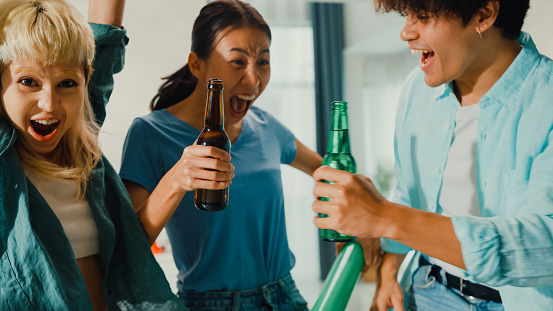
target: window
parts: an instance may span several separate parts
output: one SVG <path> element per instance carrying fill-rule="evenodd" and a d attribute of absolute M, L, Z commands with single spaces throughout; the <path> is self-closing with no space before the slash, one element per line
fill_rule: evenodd
<path fill-rule="evenodd" d="M 255 104 L 259 107 L 269 112 L 285 125 L 295 134 L 296 138 L 312 150 L 316 150 L 314 77 L 313 34 L 310 26 L 298 26 L 296 27 L 271 27 L 273 39 L 271 46 L 271 79 L 265 91 Z M 312 192 L 314 183 L 311 177 L 287 165 L 282 165 L 282 177 L 284 190 L 287 230 L 290 247 L 296 258 L 296 267 L 291 271 L 298 284 L 303 279 L 318 280 L 319 270 L 318 230 L 312 224 L 314 213 L 311 208 L 313 200 Z M 300 288 L 302 292 L 308 290 L 307 285 Z"/>

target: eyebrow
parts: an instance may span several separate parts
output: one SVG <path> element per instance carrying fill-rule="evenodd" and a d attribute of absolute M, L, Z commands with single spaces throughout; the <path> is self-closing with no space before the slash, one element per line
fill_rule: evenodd
<path fill-rule="evenodd" d="M 15 74 L 17 74 L 24 71 L 29 71 L 35 74 L 39 74 L 36 71 L 31 68 L 24 67 L 17 69 L 15 72 Z"/>
<path fill-rule="evenodd" d="M 249 56 L 249 53 L 245 50 L 241 48 L 233 48 L 228 51 L 236 51 L 246 55 Z M 269 53 L 270 52 L 269 49 L 264 49 L 258 54 L 260 55 L 265 53 Z"/>
<path fill-rule="evenodd" d="M 33 69 L 31 68 L 25 67 L 21 67 L 23 68 L 20 68 L 15 71 L 15 74 L 17 74 L 24 71 L 28 71 L 33 73 L 37 75 L 39 75 L 39 73 Z M 64 71 L 60 73 L 59 73 L 54 76 L 56 78 L 63 75 L 68 74 L 73 74 L 79 77 L 80 79 L 81 75 L 79 72 L 75 71 Z"/>
<path fill-rule="evenodd" d="M 79 77 L 80 79 L 81 75 L 79 72 L 75 71 L 64 71 L 60 73 L 55 75 L 54 77 L 56 78 L 61 76 L 64 75 L 69 74 L 73 74 Z"/>

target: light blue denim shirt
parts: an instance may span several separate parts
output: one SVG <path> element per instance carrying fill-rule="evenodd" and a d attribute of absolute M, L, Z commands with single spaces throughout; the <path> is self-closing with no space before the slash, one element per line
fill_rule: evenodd
<path fill-rule="evenodd" d="M 466 277 L 477 282 L 499 287 L 506 310 L 553 310 L 553 61 L 538 52 L 530 36 L 522 32 L 519 42 L 524 47 L 506 72 L 480 100 L 481 111 L 478 122 L 477 151 L 477 184 L 481 217 L 467 216 L 453 216 L 452 221 L 456 235 L 461 243 L 463 258 L 467 268 Z M 434 88 L 427 86 L 424 81 L 423 72 L 417 68 L 407 79 L 397 112 L 395 142 L 396 169 L 398 184 L 394 202 L 427 211 L 436 212 L 442 177 L 455 127 L 455 116 L 460 105 L 452 89 L 451 83 Z M 383 240 L 383 248 L 388 252 L 404 253 L 410 249 L 392 240 Z"/>

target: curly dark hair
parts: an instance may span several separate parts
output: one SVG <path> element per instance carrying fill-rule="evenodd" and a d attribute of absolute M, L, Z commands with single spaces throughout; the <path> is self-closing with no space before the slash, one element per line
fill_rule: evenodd
<path fill-rule="evenodd" d="M 470 20 L 478 10 L 486 6 L 486 4 L 492 1 L 499 1 L 499 13 L 494 25 L 501 30 L 504 37 L 510 39 L 518 39 L 521 29 L 529 7 L 529 0 L 374 0 L 377 12 L 380 11 L 388 12 L 393 11 L 397 12 L 404 16 L 410 13 L 419 18 L 434 17 L 445 15 L 460 17 L 464 26 L 468 24 Z"/>

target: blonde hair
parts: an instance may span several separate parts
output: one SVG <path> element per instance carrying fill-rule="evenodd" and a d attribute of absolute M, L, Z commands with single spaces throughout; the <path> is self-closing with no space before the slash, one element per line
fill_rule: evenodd
<path fill-rule="evenodd" d="M 92 70 L 92 65 L 95 49 L 93 32 L 82 14 L 72 6 L 63 0 L 1 0 L 0 5 L 0 74 L 13 61 L 24 59 L 30 60 L 43 65 L 49 65 L 59 63 L 82 63 L 86 77 L 87 86 Z M 78 197 L 83 199 L 86 192 L 86 183 L 94 167 L 98 164 L 101 154 L 98 142 L 98 134 L 99 128 L 95 121 L 86 90 L 85 91 L 84 108 L 75 123 L 64 135 L 54 150 L 47 155 L 38 154 L 25 140 L 23 135 L 19 135 L 15 145 L 23 164 L 37 174 L 74 181 L 80 185 Z M 0 114 L 8 119 L 2 104 Z"/>

